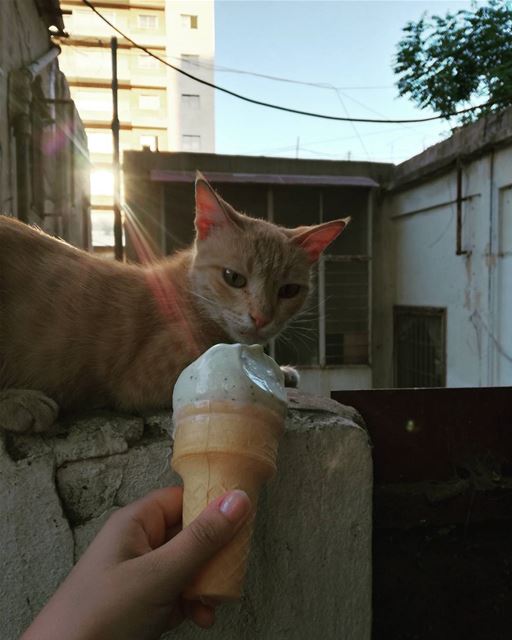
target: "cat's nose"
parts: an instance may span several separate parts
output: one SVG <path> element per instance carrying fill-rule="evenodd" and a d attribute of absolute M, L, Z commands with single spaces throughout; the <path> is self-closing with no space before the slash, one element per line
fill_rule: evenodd
<path fill-rule="evenodd" d="M 271 322 L 271 318 L 263 315 L 255 313 L 251 313 L 250 316 L 256 328 L 259 329 L 263 328 Z"/>

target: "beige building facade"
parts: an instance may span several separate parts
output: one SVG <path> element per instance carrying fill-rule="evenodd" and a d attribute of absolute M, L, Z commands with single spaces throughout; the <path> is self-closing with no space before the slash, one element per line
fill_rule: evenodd
<path fill-rule="evenodd" d="M 184 76 L 163 64 L 121 36 L 90 8 L 79 0 L 66 0 L 62 5 L 68 37 L 62 39 L 61 67 L 68 78 L 72 95 L 86 128 L 91 159 L 91 205 L 93 225 L 93 243 L 97 246 L 113 245 L 113 147 L 111 127 L 113 102 L 111 85 L 112 73 L 111 37 L 117 36 L 118 99 L 121 154 L 128 149 L 137 150 L 146 147 L 153 150 L 214 152 L 214 98 L 212 89 Z M 173 65 L 208 81 L 213 82 L 214 34 L 213 0 L 190 1 L 182 0 L 108 0 L 95 5 L 102 16 L 136 43 Z"/>

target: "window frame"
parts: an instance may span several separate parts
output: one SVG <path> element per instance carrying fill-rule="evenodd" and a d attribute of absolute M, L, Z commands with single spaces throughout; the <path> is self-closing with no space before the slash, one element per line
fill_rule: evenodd
<path fill-rule="evenodd" d="M 182 28 L 187 28 L 191 30 L 198 30 L 198 14 L 181 13 L 180 16 L 181 24 Z"/>
<path fill-rule="evenodd" d="M 322 253 L 319 258 L 315 275 L 315 283 L 318 293 L 318 364 L 297 364 L 298 367 L 312 369 L 316 368 L 333 369 L 359 367 L 371 367 L 372 361 L 372 234 L 372 226 L 374 203 L 374 196 L 375 188 L 365 187 L 367 194 L 366 216 L 367 226 L 366 254 L 362 255 Z M 368 262 L 368 305 L 367 326 L 368 338 L 366 363 L 338 363 L 327 364 L 326 343 L 326 293 L 325 289 L 326 283 L 325 275 L 327 262 L 360 262 L 363 261 Z M 267 218 L 268 222 L 274 222 L 274 193 L 271 185 L 267 189 Z M 324 223 L 324 192 L 320 186 L 318 194 L 318 224 Z M 270 355 L 275 358 L 276 354 L 276 340 L 272 339 L 269 346 Z"/>
<path fill-rule="evenodd" d="M 190 110 L 191 111 L 199 111 L 201 108 L 201 98 L 200 94 L 185 93 L 181 93 L 181 97 L 180 102 L 182 107 Z"/>
<path fill-rule="evenodd" d="M 138 109 L 141 111 L 147 111 L 152 112 L 157 111 L 162 108 L 162 104 L 161 95 L 154 93 L 142 93 L 138 95 Z M 154 100 L 156 106 L 143 106 L 144 100 L 146 99 L 150 102 Z"/>
<path fill-rule="evenodd" d="M 202 138 L 200 134 L 182 134 L 181 141 L 182 151 L 197 153 L 201 152 Z M 186 139 L 190 141 L 194 140 L 199 142 L 197 149 L 186 149 L 184 143 Z"/>
<path fill-rule="evenodd" d="M 424 317 L 438 317 L 441 322 L 441 357 L 442 357 L 440 370 L 441 378 L 441 386 L 421 387 L 422 388 L 445 388 L 447 384 L 447 308 L 417 305 L 393 305 L 393 386 L 396 388 L 412 388 L 410 387 L 398 386 L 398 357 L 399 353 L 398 346 L 399 317 L 415 316 Z"/>
<path fill-rule="evenodd" d="M 144 13 L 137 13 L 137 26 L 139 30 L 150 31 L 157 31 L 159 27 L 159 19 L 158 15 L 154 14 Z M 144 26 L 143 23 L 146 19 L 152 19 L 147 21 L 151 23 L 154 19 L 154 26 Z"/>

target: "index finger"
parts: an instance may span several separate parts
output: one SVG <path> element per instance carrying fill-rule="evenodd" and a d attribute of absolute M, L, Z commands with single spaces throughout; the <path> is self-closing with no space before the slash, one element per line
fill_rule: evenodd
<path fill-rule="evenodd" d="M 150 545 L 153 549 L 166 542 L 166 532 L 180 524 L 182 517 L 182 510 L 183 488 L 179 486 L 175 486 L 155 490 L 138 500 L 123 508 L 123 515 L 136 522 L 144 529 Z"/>

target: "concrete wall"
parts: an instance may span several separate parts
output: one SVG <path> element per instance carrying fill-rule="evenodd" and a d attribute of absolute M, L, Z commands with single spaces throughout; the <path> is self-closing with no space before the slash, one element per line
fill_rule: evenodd
<path fill-rule="evenodd" d="M 261 496 L 244 597 L 239 604 L 222 607 L 215 627 L 207 636 L 212 639 L 339 638 L 369 640 L 371 625 L 371 513 L 372 469 L 368 438 L 355 411 L 326 399 L 293 395 L 285 435 L 280 450 L 278 475 Z M 0 568 L 0 615 L 3 640 L 15 640 L 69 571 L 112 510 L 138 498 L 154 488 L 179 482 L 168 466 L 170 420 L 165 414 L 146 418 L 98 415 L 64 421 L 46 436 L 8 436 L 0 452 Z M 204 633 L 187 624 L 167 637 L 202 638 Z"/>
<path fill-rule="evenodd" d="M 22 70 L 52 49 L 47 25 L 39 14 L 34 0 L 10 0 L 0 3 L 0 213 L 15 216 L 37 224 L 49 232 L 54 233 L 79 246 L 88 247 L 90 238 L 89 211 L 89 174 L 87 144 L 82 124 L 73 103 L 68 101 L 69 92 L 66 80 L 60 71 L 56 59 L 49 63 L 32 79 Z M 22 172 L 26 182 L 21 190 L 17 183 L 16 167 L 20 160 L 16 152 L 15 127 L 21 113 L 27 117 L 28 146 L 30 160 L 26 171 Z M 26 207 L 20 201 L 20 192 L 27 196 Z M 32 118 L 35 112 L 41 115 L 40 121 Z"/>
<path fill-rule="evenodd" d="M 304 392 L 325 396 L 330 396 L 331 392 L 335 390 L 346 389 L 368 389 L 372 388 L 372 370 L 370 366 L 362 365 L 346 365 L 346 366 L 323 368 L 320 367 L 312 368 L 299 367 L 300 371 L 300 387 Z"/>
<path fill-rule="evenodd" d="M 374 387 L 384 387 L 393 385 L 393 305 L 443 307 L 447 314 L 447 387 L 512 385 L 512 310 L 510 294 L 512 287 L 512 176 L 510 169 L 512 158 L 512 112 L 508 111 L 460 129 L 451 138 L 396 168 L 394 185 L 383 201 L 376 223 L 374 237 Z M 462 167 L 462 193 L 461 255 L 457 255 L 457 161 Z"/>
<path fill-rule="evenodd" d="M 166 47 L 166 52 L 171 63 L 182 68 L 186 72 L 212 83 L 214 82 L 215 37 L 214 14 L 214 0 L 166 0 L 166 20 L 168 36 Z M 168 130 L 169 142 L 169 149 L 187 151 L 183 136 L 200 136 L 198 152 L 211 153 L 215 152 L 215 119 L 214 115 L 215 93 L 213 89 L 198 83 L 171 69 L 167 69 L 168 76 L 169 96 L 168 109 L 170 126 Z M 182 98 L 183 94 L 199 96 L 199 103 L 197 107 L 185 104 Z M 197 17 L 197 28 L 190 28 L 182 15 L 192 15 Z M 180 59 L 183 54 L 198 56 L 198 60 L 187 63 Z M 177 118 L 178 126 L 174 124 Z"/>

